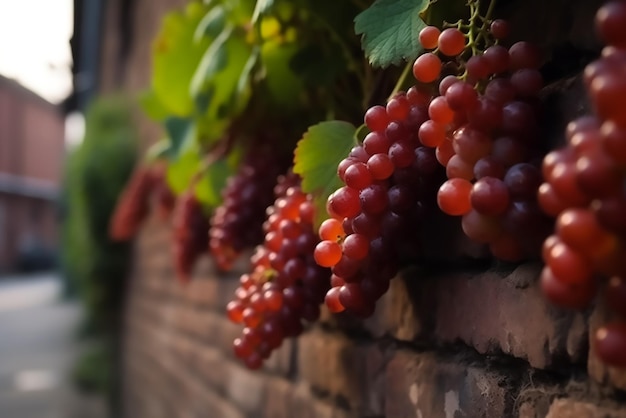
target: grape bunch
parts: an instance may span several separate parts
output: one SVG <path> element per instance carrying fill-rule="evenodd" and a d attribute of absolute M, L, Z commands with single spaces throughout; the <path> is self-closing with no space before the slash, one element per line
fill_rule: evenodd
<path fill-rule="evenodd" d="M 612 1 L 600 8 L 596 15 L 596 26 L 601 37 L 607 44 L 600 58 L 587 66 L 584 72 L 584 80 L 595 114 L 581 117 L 568 125 L 566 131 L 567 145 L 546 155 L 543 161 L 543 173 L 546 180 L 539 189 L 539 203 L 545 212 L 557 218 L 554 234 L 544 240 L 543 257 L 546 264 L 541 276 L 541 284 L 545 295 L 553 304 L 564 307 L 580 309 L 589 305 L 596 295 L 602 277 L 608 277 L 603 294 L 607 305 L 619 319 L 598 329 L 594 342 L 598 356 L 608 364 L 626 368 L 626 144 L 626 108 L 623 101 L 626 96 L 626 1 Z"/>
<path fill-rule="evenodd" d="M 376 302 L 387 290 L 391 280 L 397 273 L 399 260 L 403 250 L 416 255 L 419 226 L 429 202 L 433 203 L 437 182 L 443 173 L 436 159 L 434 150 L 422 145 L 417 136 L 418 129 L 428 119 L 427 106 L 431 95 L 412 86 L 406 93 L 400 92 L 390 99 L 386 106 L 374 106 L 365 113 L 365 123 L 370 131 L 364 139 L 362 144 L 352 149 L 348 156 L 338 164 L 338 176 L 345 185 L 329 196 L 326 210 L 331 217 L 321 224 L 318 232 L 322 241 L 315 247 L 314 258 L 319 265 L 332 268 L 331 287 L 326 296 L 325 301 L 331 312 L 349 311 L 361 317 L 370 316 L 374 311 Z"/>
<path fill-rule="evenodd" d="M 203 210 L 202 205 L 191 191 L 187 191 L 179 196 L 174 209 L 172 221 L 173 229 L 172 245 L 173 257 L 173 262 L 176 276 L 180 283 L 187 283 L 190 279 L 190 275 L 197 258 L 207 250 L 208 242 L 208 237 L 209 221 Z"/>
<path fill-rule="evenodd" d="M 152 195 L 153 193 L 153 203 L 157 215 L 161 220 L 165 220 L 169 218 L 173 211 L 176 203 L 176 196 L 168 184 L 166 175 L 167 171 L 167 164 L 155 164 L 152 170 L 154 181 Z"/>
<path fill-rule="evenodd" d="M 265 209 L 273 203 L 273 191 L 278 175 L 283 171 L 280 163 L 273 157 L 274 153 L 265 154 L 255 150 L 245 160 L 236 174 L 228 179 L 227 185 L 223 191 L 223 203 L 215 211 L 211 220 L 209 248 L 219 268 L 226 270 L 230 269 L 235 259 L 244 249 L 253 247 L 263 241 L 263 230 L 262 226 L 265 216 Z"/>
<path fill-rule="evenodd" d="M 155 182 L 153 172 L 150 167 L 141 165 L 134 170 L 128 183 L 119 198 L 109 224 L 109 235 L 113 241 L 127 241 L 134 237 L 142 223 L 149 213 L 150 207 L 150 198 Z"/>
<path fill-rule="evenodd" d="M 267 210 L 267 218 L 263 224 L 265 235 L 264 243 L 257 248 L 252 258 L 252 272 L 240 276 L 240 285 L 235 292 L 235 297 L 227 306 L 227 315 L 231 321 L 244 325 L 242 335 L 233 341 L 234 354 L 251 369 L 259 368 L 272 351 L 280 346 L 284 338 L 298 336 L 303 330 L 303 321 L 315 321 L 320 315 L 320 306 L 329 287 L 330 271 L 315 264 L 312 255 L 318 240 L 313 229 L 314 206 L 310 196 L 302 192 L 299 178 L 292 173 L 280 177 L 275 189 L 276 201 Z"/>
<path fill-rule="evenodd" d="M 436 149 L 437 160 L 446 168 L 447 181 L 441 185 L 437 197 L 438 205 L 445 214 L 462 217 L 462 229 L 468 237 L 480 243 L 488 244 L 493 255 L 500 259 L 512 262 L 539 255 L 542 241 L 548 235 L 552 221 L 540 211 L 537 201 L 536 191 L 542 181 L 541 172 L 537 164 L 540 154 L 540 109 L 538 95 L 544 83 L 539 69 L 541 62 L 541 52 L 529 42 L 520 41 L 508 48 L 496 43 L 508 34 L 508 22 L 497 19 L 479 34 L 485 42 L 484 52 L 469 43 L 469 35 L 454 27 L 441 30 L 430 25 L 420 32 L 419 39 L 425 50 L 434 50 L 418 56 L 413 66 L 413 73 L 417 80 L 426 83 L 437 83 L 437 97 L 432 98 L 427 107 L 429 119 L 419 127 L 418 137 L 422 144 Z"/>

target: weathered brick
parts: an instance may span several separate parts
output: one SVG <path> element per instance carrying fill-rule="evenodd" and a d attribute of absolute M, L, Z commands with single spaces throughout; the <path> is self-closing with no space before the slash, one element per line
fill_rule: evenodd
<path fill-rule="evenodd" d="M 506 416 L 510 394 L 507 390 L 506 376 L 457 362 L 445 361 L 430 353 L 418 354 L 406 351 L 397 351 L 387 366 L 386 383 L 385 416 L 397 418 L 432 418 L 460 416 L 483 417 L 502 417 Z"/>
<path fill-rule="evenodd" d="M 602 407 L 589 403 L 580 402 L 568 399 L 557 399 L 552 404 L 546 418 L 626 418 L 626 408 L 617 406 L 611 407 Z"/>
<path fill-rule="evenodd" d="M 380 414 L 383 408 L 382 391 L 384 384 L 384 368 L 387 360 L 385 355 L 376 344 L 358 344 L 342 335 L 325 333 L 318 330 L 302 334 L 298 343 L 298 372 L 300 377 L 317 389 L 334 397 L 342 397 L 350 404 L 353 409 L 366 416 Z"/>
<path fill-rule="evenodd" d="M 271 378 L 267 380 L 267 388 L 263 410 L 263 417 L 282 418 L 292 418 L 293 414 L 292 403 L 293 389 L 294 385 L 293 382 L 280 378 Z"/>
<path fill-rule="evenodd" d="M 354 411 L 351 413 L 341 409 L 337 406 L 325 401 L 317 399 L 313 394 L 307 385 L 301 385 L 296 386 L 292 393 L 292 411 L 298 411 L 299 413 L 298 418 L 342 418 L 371 416 L 367 413 Z"/>
<path fill-rule="evenodd" d="M 417 314 L 407 286 L 407 281 L 398 276 L 391 281 L 389 290 L 377 303 L 375 315 L 365 321 L 363 325 L 373 336 L 378 337 L 387 334 L 391 335 L 397 339 L 409 341 L 416 339 L 423 330 L 421 319 Z"/>
<path fill-rule="evenodd" d="M 504 277 L 493 271 L 473 276 L 468 274 L 448 277 L 435 277 L 418 284 L 413 292 L 419 292 L 415 304 L 417 314 L 424 322 L 424 339 L 432 338 L 444 342 L 454 342 L 459 340 L 473 347 L 480 353 L 502 352 L 528 361 L 532 367 L 545 368 L 552 366 L 557 359 L 561 364 L 566 359 L 572 362 L 582 362 L 586 353 L 587 341 L 587 324 L 583 314 L 561 311 L 549 305 L 542 295 L 537 281 L 540 265 L 523 264 Z"/>
<path fill-rule="evenodd" d="M 228 379 L 226 385 L 226 393 L 229 398 L 245 412 L 252 413 L 261 409 L 264 403 L 264 399 L 266 388 L 264 377 L 261 373 L 249 370 L 233 362 L 229 367 Z"/>
<path fill-rule="evenodd" d="M 297 347 L 296 339 L 290 338 L 283 341 L 282 345 L 277 349 L 273 351 L 271 355 L 264 363 L 264 368 L 274 373 L 285 376 L 289 375 L 294 372 L 295 364 L 295 359 Z"/>

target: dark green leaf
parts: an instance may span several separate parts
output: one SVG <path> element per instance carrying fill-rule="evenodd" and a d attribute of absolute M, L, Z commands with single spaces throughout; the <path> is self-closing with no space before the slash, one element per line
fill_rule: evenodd
<path fill-rule="evenodd" d="M 376 0 L 374 4 L 355 17 L 355 33 L 362 36 L 362 46 L 371 64 L 375 66 L 385 67 L 391 64 L 400 64 L 402 60 L 410 60 L 415 59 L 420 51 L 420 45 L 418 39 L 419 32 L 425 25 L 420 16 L 420 12 L 428 6 L 430 0 Z"/>
<path fill-rule="evenodd" d="M 206 84 L 207 80 L 212 78 L 215 74 L 225 68 L 228 62 L 227 41 L 232 32 L 232 26 L 224 29 L 220 35 L 215 39 L 207 49 L 200 62 L 192 78 L 190 89 L 192 96 L 195 97 L 201 93 Z"/>
<path fill-rule="evenodd" d="M 329 121 L 320 123 L 309 128 L 296 147 L 294 161 L 294 172 L 302 176 L 302 189 L 307 193 L 313 194 L 316 207 L 316 220 L 318 225 L 328 217 L 325 209 L 328 196 L 343 185 L 337 174 L 337 166 L 348 154 L 355 144 L 354 137 L 356 130 L 354 126 L 349 123 L 340 121 Z"/>
<path fill-rule="evenodd" d="M 329 43 L 324 45 L 314 44 L 310 44 L 303 47 L 296 52 L 290 61 L 290 65 L 293 71 L 301 77 L 304 82 L 310 85 L 328 85 L 333 83 L 338 79 L 336 78 L 346 71 L 346 65 L 345 60 L 341 57 L 342 51 L 335 43 Z"/>
<path fill-rule="evenodd" d="M 194 42 L 198 42 L 202 40 L 203 37 L 208 37 L 212 39 L 216 38 L 224 29 L 226 20 L 226 13 L 223 7 L 220 5 L 209 10 L 199 23 L 194 34 Z"/>
<path fill-rule="evenodd" d="M 259 48 L 255 46 L 250 55 L 243 68 L 237 83 L 236 94 L 239 97 L 251 94 L 250 77 L 251 79 L 252 72 L 259 59 Z"/>
<path fill-rule="evenodd" d="M 266 73 L 265 81 L 272 99 L 283 105 L 290 106 L 295 105 L 302 91 L 302 80 L 295 74 L 290 65 L 292 59 L 299 49 L 299 45 L 295 42 L 289 43 L 272 40 L 268 40 L 261 46 L 261 57 Z"/>
<path fill-rule="evenodd" d="M 181 153 L 184 149 L 189 147 L 189 143 L 192 142 L 195 135 L 195 126 L 192 120 L 174 117 L 170 117 L 165 120 L 164 125 L 167 134 L 171 144 L 169 151 L 169 156 L 172 160 L 178 158 Z"/>

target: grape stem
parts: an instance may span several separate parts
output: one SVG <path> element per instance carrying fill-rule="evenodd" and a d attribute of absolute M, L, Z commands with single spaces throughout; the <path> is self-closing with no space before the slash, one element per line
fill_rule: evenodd
<path fill-rule="evenodd" d="M 408 75 L 411 71 L 413 65 L 411 61 L 409 61 L 405 66 L 399 78 L 390 95 L 387 100 L 388 102 L 403 86 L 404 82 L 405 82 Z"/>
<path fill-rule="evenodd" d="M 468 47 L 470 47 L 473 55 L 477 55 L 481 52 L 480 41 L 488 42 L 488 27 L 491 21 L 497 0 L 490 0 L 488 8 L 484 16 L 480 15 L 480 0 L 470 0 L 468 4 L 470 8 L 470 13 L 468 37 Z"/>

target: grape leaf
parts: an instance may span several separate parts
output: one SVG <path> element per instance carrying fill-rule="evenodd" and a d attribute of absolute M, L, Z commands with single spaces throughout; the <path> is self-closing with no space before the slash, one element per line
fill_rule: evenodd
<path fill-rule="evenodd" d="M 196 135 L 195 125 L 193 120 L 174 117 L 168 117 L 164 122 L 164 127 L 169 139 L 171 145 L 168 151 L 168 155 L 170 159 L 174 160 L 179 157 L 181 151 L 189 146 L 189 143 L 193 141 Z"/>
<path fill-rule="evenodd" d="M 192 97 L 198 96 L 205 85 L 207 79 L 211 79 L 214 75 L 226 67 L 228 61 L 227 42 L 232 32 L 232 27 L 229 26 L 223 30 L 219 36 L 212 42 L 203 55 L 201 60 L 192 78 L 190 86 L 190 90 Z"/>
<path fill-rule="evenodd" d="M 189 94 L 189 84 L 210 41 L 206 36 L 200 42 L 193 42 L 194 33 L 203 15 L 204 6 L 193 2 L 185 13 L 173 12 L 165 16 L 159 33 L 153 42 L 152 47 L 153 70 L 151 84 L 155 96 L 167 109 L 170 114 L 181 117 L 186 117 L 192 113 L 194 106 L 192 99 Z"/>
<path fill-rule="evenodd" d="M 252 19 L 252 23 L 256 22 L 259 17 L 272 7 L 274 0 L 257 0 L 256 3 L 253 14 Z"/>
<path fill-rule="evenodd" d="M 147 116 L 153 120 L 158 121 L 165 119 L 169 114 L 167 106 L 163 104 L 159 98 L 156 94 L 153 89 L 148 89 L 138 94 L 137 100 L 141 108 Z"/>
<path fill-rule="evenodd" d="M 208 11 L 199 23 L 194 33 L 194 42 L 200 42 L 204 36 L 213 39 L 219 35 L 224 30 L 226 22 L 226 12 L 222 6 L 216 6 Z"/>
<path fill-rule="evenodd" d="M 340 121 L 326 121 L 310 127 L 297 144 L 294 157 L 294 172 L 302 177 L 302 190 L 313 195 L 316 208 L 316 221 L 317 225 L 327 218 L 326 203 L 328 196 L 343 185 L 337 174 L 337 166 L 348 154 L 355 144 L 354 137 L 356 129 L 352 124 Z"/>
<path fill-rule="evenodd" d="M 222 201 L 221 191 L 225 186 L 228 177 L 234 173 L 232 169 L 225 160 L 218 160 L 211 164 L 204 172 L 201 178 L 196 185 L 195 190 L 196 197 L 205 205 L 212 208 L 217 207 Z"/>
<path fill-rule="evenodd" d="M 420 12 L 429 6 L 429 0 L 376 0 L 370 7 L 355 17 L 355 31 L 357 35 L 362 35 L 362 46 L 371 64 L 375 66 L 386 67 L 391 64 L 400 64 L 402 60 L 411 60 L 417 57 L 421 49 L 418 38 L 419 32 L 426 25 L 420 17 Z"/>
<path fill-rule="evenodd" d="M 197 146 L 191 146 L 181 153 L 178 159 L 171 161 L 169 165 L 168 163 L 166 176 L 168 184 L 172 190 L 177 195 L 179 195 L 187 190 L 193 178 L 200 169 L 201 165 L 201 155 Z"/>

